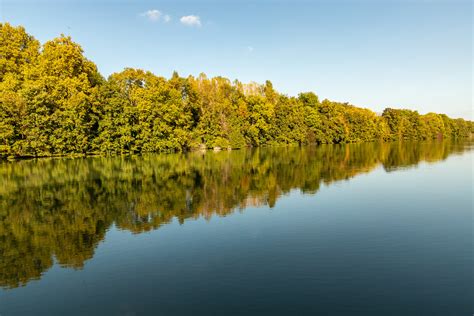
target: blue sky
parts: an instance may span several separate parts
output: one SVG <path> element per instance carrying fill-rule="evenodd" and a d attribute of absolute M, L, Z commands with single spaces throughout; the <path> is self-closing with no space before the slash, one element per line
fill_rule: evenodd
<path fill-rule="evenodd" d="M 271 80 L 278 91 L 295 96 L 302 91 L 315 91 L 321 98 L 350 103 L 380 112 L 386 107 L 417 109 L 421 113 L 434 112 L 445 113 L 453 117 L 473 118 L 472 99 L 472 45 L 473 39 L 472 18 L 473 10 L 471 1 L 328 1 L 141 1 L 137 0 L 109 1 L 44 1 L 0 0 L 1 21 L 25 26 L 28 32 L 43 42 L 63 33 L 69 35 L 82 46 L 87 57 L 95 62 L 104 76 L 128 67 L 142 68 L 169 78 L 175 69 L 182 76 L 204 72 L 209 76 L 219 75 L 245 82 Z"/>

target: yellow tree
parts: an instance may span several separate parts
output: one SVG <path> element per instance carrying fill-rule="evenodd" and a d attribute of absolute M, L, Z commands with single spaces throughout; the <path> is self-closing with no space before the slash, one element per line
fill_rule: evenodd
<path fill-rule="evenodd" d="M 25 114 L 25 100 L 18 92 L 21 88 L 23 84 L 25 69 L 35 62 L 39 54 L 39 42 L 26 32 L 23 27 L 14 27 L 7 23 L 4 24 L 0 23 L 0 155 L 10 155 L 15 153 L 14 150 L 15 142 L 23 137 L 20 122 L 23 118 Z"/>
<path fill-rule="evenodd" d="M 27 100 L 27 114 L 22 123 L 25 131 L 24 139 L 19 146 L 21 151 L 34 155 L 41 155 L 73 153 L 84 153 L 89 151 L 91 140 L 97 127 L 97 111 L 94 107 L 98 92 L 98 85 L 103 81 L 94 63 L 84 57 L 82 48 L 72 41 L 70 37 L 62 36 L 44 44 L 42 51 L 35 63 L 25 70 L 25 79 L 21 92 L 22 96 Z"/>

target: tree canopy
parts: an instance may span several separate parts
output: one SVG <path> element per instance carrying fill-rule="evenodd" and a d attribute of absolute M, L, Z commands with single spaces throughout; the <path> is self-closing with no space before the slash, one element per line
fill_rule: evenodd
<path fill-rule="evenodd" d="M 320 99 L 312 92 L 301 93 L 296 98 L 276 92 L 271 82 L 246 84 L 221 77 L 209 78 L 205 75 L 181 77 L 175 72 L 169 80 L 144 70 L 128 68 L 105 79 L 100 75 L 95 64 L 84 56 L 82 48 L 69 37 L 62 35 L 42 45 L 22 27 L 15 27 L 7 23 L 0 23 L 0 156 L 44 156 L 98 153 L 106 154 L 185 151 L 195 148 L 239 148 L 248 146 L 368 142 L 378 140 L 418 140 L 466 137 L 473 132 L 473 122 L 450 118 L 445 115 L 433 113 L 422 115 L 415 111 L 386 108 L 381 116 L 370 110 L 356 107 L 349 104 Z"/>

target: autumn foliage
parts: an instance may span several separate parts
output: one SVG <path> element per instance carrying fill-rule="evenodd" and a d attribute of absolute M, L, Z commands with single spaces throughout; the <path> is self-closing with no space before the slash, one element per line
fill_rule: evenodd
<path fill-rule="evenodd" d="M 321 100 L 312 92 L 302 93 L 296 98 L 277 93 L 269 80 L 264 84 L 246 84 L 221 77 L 207 78 L 204 74 L 182 78 L 175 72 L 169 80 L 139 69 L 128 68 L 105 79 L 100 75 L 95 64 L 84 57 L 82 48 L 69 37 L 61 36 L 42 45 L 21 27 L 14 27 L 7 23 L 0 24 L 0 156 L 43 156 L 99 153 L 106 154 L 185 151 L 195 148 L 239 148 L 249 146 L 367 142 L 378 140 L 417 140 L 466 137 L 471 134 L 473 123 L 462 119 L 450 119 L 446 115 L 431 113 L 422 116 L 417 111 L 386 109 L 381 116 L 370 110 L 356 107 L 350 104 Z"/>

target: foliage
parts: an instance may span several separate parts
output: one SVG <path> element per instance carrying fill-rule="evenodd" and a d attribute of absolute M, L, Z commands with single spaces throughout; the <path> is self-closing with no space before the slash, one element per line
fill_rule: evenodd
<path fill-rule="evenodd" d="M 422 115 L 410 110 L 386 109 L 381 116 L 367 109 L 359 108 L 346 103 L 333 102 L 326 99 L 322 101 L 312 92 L 302 93 L 297 97 L 286 96 L 275 91 L 271 82 L 244 84 L 221 77 L 209 78 L 205 75 L 183 78 L 176 73 L 169 79 L 138 69 L 127 68 L 105 80 L 99 73 L 95 64 L 84 57 L 82 48 L 68 37 L 63 35 L 42 45 L 22 28 L 0 23 L 0 156 L 30 156 L 81 155 L 93 153 L 109 154 L 184 151 L 195 148 L 240 148 L 248 146 L 317 144 L 365 142 L 380 140 L 413 140 L 466 137 L 472 134 L 474 123 L 460 119 L 451 119 L 444 115 L 432 113 Z"/>

